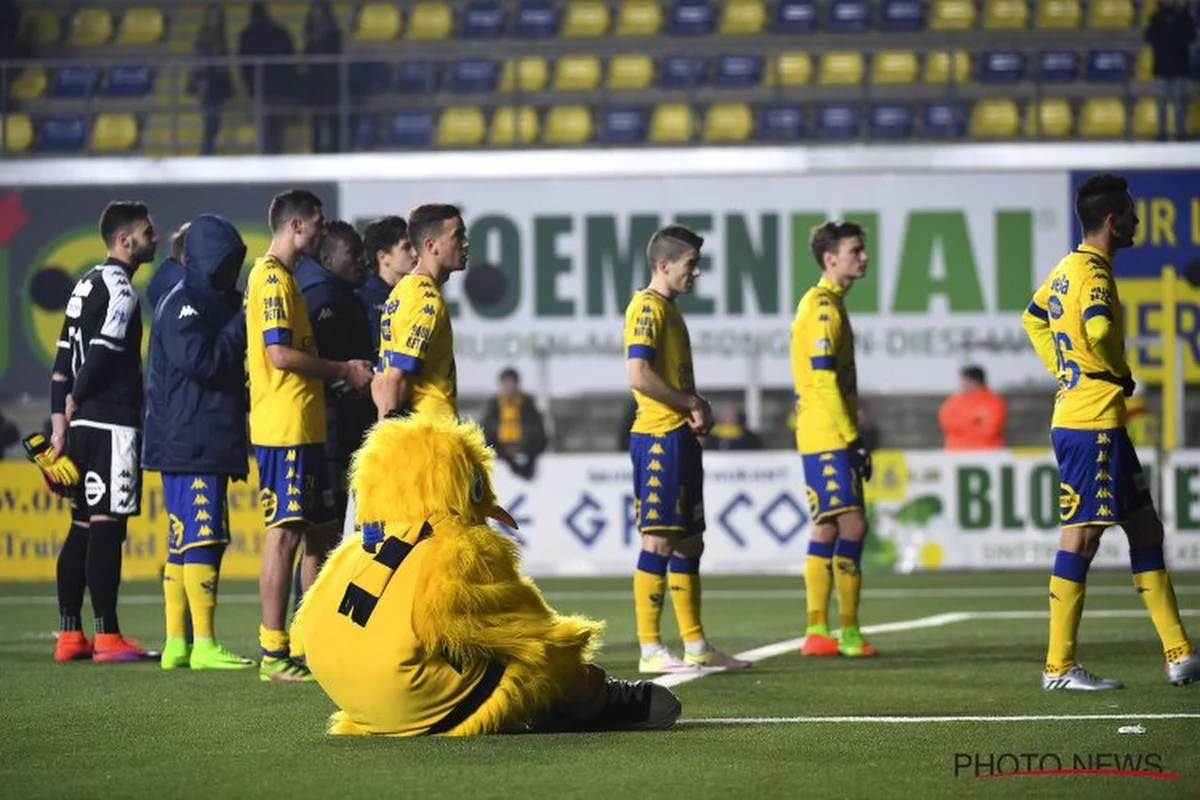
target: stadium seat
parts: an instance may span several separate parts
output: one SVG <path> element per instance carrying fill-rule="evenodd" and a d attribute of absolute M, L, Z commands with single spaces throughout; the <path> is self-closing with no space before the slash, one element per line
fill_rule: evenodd
<path fill-rule="evenodd" d="M 537 141 L 539 130 L 539 122 L 537 113 L 532 107 L 524 106 L 516 108 L 505 106 L 496 109 L 492 117 L 488 140 L 489 145 L 496 147 L 510 147 L 518 144 L 525 145 Z"/>
<path fill-rule="evenodd" d="M 862 53 L 855 51 L 832 51 L 824 54 L 821 58 L 818 76 L 818 84 L 832 86 L 848 86 L 861 84 L 864 76 L 864 67 Z"/>
<path fill-rule="evenodd" d="M 23 41 L 36 48 L 44 48 L 58 43 L 62 36 L 62 20 L 59 11 L 44 9 L 28 9 L 23 12 L 18 30 L 18 37 Z"/>
<path fill-rule="evenodd" d="M 963 31 L 972 29 L 975 25 L 976 12 L 973 0 L 933 0 L 933 5 L 930 24 L 930 29 L 936 31 Z"/>
<path fill-rule="evenodd" d="M 675 0 L 670 13 L 668 25 L 668 32 L 675 35 L 706 35 L 712 32 L 714 27 L 714 15 L 706 0 Z"/>
<path fill-rule="evenodd" d="M 842 139 L 858 137 L 860 133 L 860 124 L 858 110 L 855 105 L 847 103 L 828 103 L 817 107 L 815 133 L 816 137 L 823 139 Z"/>
<path fill-rule="evenodd" d="M 1137 100 L 1134 106 L 1132 125 L 1133 133 L 1136 138 L 1151 139 L 1157 138 L 1159 134 L 1158 105 L 1155 97 L 1142 97 Z M 1167 112 L 1167 131 L 1174 132 L 1174 109 L 1169 106 Z"/>
<path fill-rule="evenodd" d="M 703 56 L 676 54 L 664 57 L 659 63 L 657 81 L 659 87 L 667 89 L 684 88 L 702 85 L 705 81 L 707 66 Z"/>
<path fill-rule="evenodd" d="M 34 137 L 33 126 L 29 117 L 24 114 L 8 114 L 0 118 L 0 151 L 11 153 L 21 153 L 29 150 L 33 143 Z"/>
<path fill-rule="evenodd" d="M 454 65 L 450 80 L 450 91 L 460 93 L 485 93 L 494 91 L 498 82 L 499 72 L 497 63 L 491 59 L 481 58 L 468 58 L 457 61 Z"/>
<path fill-rule="evenodd" d="M 767 74 L 767 83 L 784 87 L 807 85 L 812 80 L 813 68 L 811 57 L 805 52 L 796 51 L 781 53 L 771 61 Z"/>
<path fill-rule="evenodd" d="M 1062 138 L 1070 135 L 1073 127 L 1073 116 L 1071 107 L 1068 101 L 1062 98 L 1041 98 L 1040 100 L 1030 101 L 1025 110 L 1024 131 L 1025 136 L 1036 138 Z"/>
<path fill-rule="evenodd" d="M 424 110 L 406 110 L 394 114 L 389 122 L 387 136 L 388 143 L 393 146 L 417 148 L 428 146 L 433 138 L 433 122 L 431 112 Z M 472 111 L 475 109 L 458 109 L 462 111 Z"/>
<path fill-rule="evenodd" d="M 659 35 L 662 25 L 662 10 L 657 0 L 622 0 L 619 7 L 615 33 L 619 37 L 647 37 Z"/>
<path fill-rule="evenodd" d="M 449 5 L 442 2 L 418 2 L 413 6 L 410 16 L 406 38 L 412 40 L 438 40 L 447 38 L 451 35 L 453 28 L 453 12 Z"/>
<path fill-rule="evenodd" d="M 1126 51 L 1104 49 L 1106 50 L 1093 50 L 1088 53 L 1087 64 L 1087 78 L 1088 82 L 1109 83 L 1125 83 L 1131 76 L 1131 60 L 1129 55 Z"/>
<path fill-rule="evenodd" d="M 981 53 L 979 58 L 977 79 L 982 83 L 991 84 L 1008 84 L 1020 82 L 1024 77 L 1024 55 L 1018 50 L 994 50 Z"/>
<path fill-rule="evenodd" d="M 124 152 L 133 149 L 137 143 L 138 133 L 137 119 L 132 114 L 120 113 L 101 113 L 96 116 L 92 130 L 91 149 L 96 152 Z"/>
<path fill-rule="evenodd" d="M 567 38 L 590 38 L 603 36 L 608 32 L 610 25 L 610 15 L 607 5 L 599 0 L 571 0 L 566 8 L 565 20 L 563 24 L 563 36 Z"/>
<path fill-rule="evenodd" d="M 880 26 L 882 30 L 892 32 L 903 32 L 921 30 L 926 26 L 926 11 L 922 0 L 885 0 L 881 15 Z"/>
<path fill-rule="evenodd" d="M 1035 18 L 1035 28 L 1043 30 L 1063 30 L 1076 29 L 1080 26 L 1082 14 L 1079 0 L 1038 0 Z"/>
<path fill-rule="evenodd" d="M 856 33 L 868 30 L 871 26 L 871 7 L 868 0 L 832 0 L 829 8 L 827 29 L 833 32 Z"/>
<path fill-rule="evenodd" d="M 493 0 L 475 0 L 464 7 L 460 13 L 459 36 L 466 39 L 494 39 L 499 37 L 504 33 L 505 15 L 498 3 Z"/>
<path fill-rule="evenodd" d="M 560 21 L 558 9 L 548 0 L 522 0 L 516 11 L 511 31 L 513 36 L 526 39 L 549 38 L 557 35 Z"/>
<path fill-rule="evenodd" d="M 351 149 L 357 151 L 372 149 L 377 144 L 379 136 L 379 119 L 373 114 L 360 114 L 352 115 L 350 123 Z"/>
<path fill-rule="evenodd" d="M 148 65 L 129 65 L 113 67 L 109 72 L 104 94 L 108 97 L 115 98 L 131 98 L 147 96 L 152 90 L 154 82 L 154 73 Z"/>
<path fill-rule="evenodd" d="M 484 139 L 486 127 L 483 112 L 477 107 L 449 107 L 443 109 L 439 118 L 436 136 L 436 145 L 444 147 L 471 147 L 480 145 Z"/>
<path fill-rule="evenodd" d="M 873 139 L 904 139 L 911 136 L 913 127 L 911 110 L 909 106 L 901 103 L 879 103 L 873 105 L 869 110 L 868 127 L 869 137 Z"/>
<path fill-rule="evenodd" d="M 769 106 L 760 108 L 756 116 L 755 138 L 764 141 L 793 141 L 803 138 L 806 127 L 806 122 L 803 109 L 799 106 L 793 105 Z"/>
<path fill-rule="evenodd" d="M 976 102 L 970 113 L 969 132 L 972 137 L 989 139 L 1010 138 L 1016 135 L 1019 124 L 1019 113 L 1015 103 L 1008 99 L 991 99 Z"/>
<path fill-rule="evenodd" d="M 922 116 L 922 132 L 924 136 L 944 138 L 959 138 L 963 136 L 966 130 L 967 114 L 962 103 L 950 101 L 933 101 L 925 105 Z"/>
<path fill-rule="evenodd" d="M 400 11 L 393 2 L 369 2 L 363 6 L 359 13 L 353 37 L 355 41 L 369 43 L 390 42 L 399 37 L 402 27 Z"/>
<path fill-rule="evenodd" d="M 987 0 L 984 9 L 983 27 L 987 30 L 1019 30 L 1027 28 L 1029 23 L 1029 5 L 1027 0 Z"/>
<path fill-rule="evenodd" d="M 88 97 L 95 91 L 100 74 L 98 68 L 83 66 L 72 66 L 58 69 L 55 73 L 50 95 L 58 99 L 75 99 Z"/>
<path fill-rule="evenodd" d="M 9 88 L 12 99 L 20 101 L 28 101 L 36 99 L 45 94 L 49 83 L 48 77 L 45 69 L 38 67 L 28 67 L 20 69 L 12 79 Z"/>
<path fill-rule="evenodd" d="M 1134 26 L 1134 6 L 1132 0 L 1090 0 L 1088 8 L 1087 27 L 1092 29 L 1103 30 L 1127 30 Z"/>
<path fill-rule="evenodd" d="M 958 84 L 967 82 L 970 78 L 971 63 L 969 54 L 961 49 L 953 51 L 937 51 L 926 53 L 924 63 L 924 83 L 938 85 L 951 83 Z"/>
<path fill-rule="evenodd" d="M 43 118 L 38 126 L 35 149 L 55 152 L 74 151 L 83 149 L 86 139 L 86 129 L 82 116 L 55 115 Z"/>
<path fill-rule="evenodd" d="M 152 7 L 129 7 L 123 14 L 117 34 L 116 43 L 120 45 L 141 46 L 156 44 L 162 40 L 165 32 L 165 20 L 163 14 L 159 9 Z"/>
<path fill-rule="evenodd" d="M 1086 138 L 1124 138 L 1126 134 L 1126 111 L 1124 103 L 1116 97 L 1092 97 L 1084 100 L 1080 109 L 1079 136 Z"/>
<path fill-rule="evenodd" d="M 441 82 L 441 63 L 424 59 L 403 61 L 399 63 L 396 88 L 400 94 L 420 94 L 436 92 Z"/>
<path fill-rule="evenodd" d="M 716 57 L 711 82 L 713 86 L 720 88 L 743 88 L 757 86 L 762 82 L 763 70 L 763 62 L 761 57 L 756 55 L 739 55 L 730 54 Z"/>
<path fill-rule="evenodd" d="M 609 63 L 607 87 L 611 90 L 621 91 L 634 90 L 643 90 L 649 88 L 654 79 L 655 73 L 654 63 L 650 56 L 643 54 L 626 54 L 614 56 Z"/>
<path fill-rule="evenodd" d="M 722 6 L 722 11 L 718 28 L 720 35 L 756 35 L 761 33 L 764 29 L 766 21 L 766 11 L 763 0 L 727 0 Z"/>
<path fill-rule="evenodd" d="M 559 145 L 570 145 L 587 143 L 592 139 L 593 127 L 591 112 L 586 106 L 580 105 L 558 106 L 550 108 L 546 115 L 543 131 L 543 141 L 548 144 Z"/>
<path fill-rule="evenodd" d="M 89 7 L 83 7 L 76 11 L 71 18 L 67 36 L 67 44 L 78 47 L 96 47 L 111 41 L 113 34 L 113 27 L 111 15 L 107 8 Z"/>
<path fill-rule="evenodd" d="M 599 87 L 601 80 L 601 65 L 599 60 L 596 56 L 588 55 L 560 57 L 555 66 L 553 86 L 555 91 L 593 91 Z"/>
<path fill-rule="evenodd" d="M 547 85 L 549 74 L 549 68 L 545 58 L 538 56 L 523 56 L 518 58 L 505 60 L 499 84 L 500 92 L 538 92 L 543 90 Z"/>
<path fill-rule="evenodd" d="M 918 72 L 918 64 L 916 54 L 911 51 L 879 51 L 874 54 L 872 66 L 872 83 L 879 85 L 899 85 L 915 83 Z"/>
<path fill-rule="evenodd" d="M 776 6 L 776 12 L 772 26 L 773 32 L 781 34 L 794 34 L 811 32 L 817 29 L 817 12 L 815 0 L 779 0 Z"/>
<path fill-rule="evenodd" d="M 1079 76 L 1079 55 L 1075 51 L 1067 50 L 1048 50 L 1040 53 L 1037 62 L 1037 79 L 1044 83 L 1068 83 L 1076 81 Z"/>
<path fill-rule="evenodd" d="M 358 98 L 383 94 L 389 91 L 392 82 L 391 67 L 387 62 L 379 61 L 357 61 L 350 63 L 349 68 L 348 82 L 351 95 Z"/>
<path fill-rule="evenodd" d="M 739 142 L 748 140 L 753 132 L 754 126 L 753 118 L 748 106 L 742 103 L 724 103 L 711 105 L 708 109 L 705 116 L 703 140 L 713 142 Z"/>
<path fill-rule="evenodd" d="M 649 133 L 650 142 L 661 143 L 681 143 L 690 141 L 692 137 L 693 120 L 691 107 L 684 103 L 665 103 L 655 106 L 651 118 Z"/>
<path fill-rule="evenodd" d="M 646 112 L 640 108 L 608 108 L 605 113 L 602 135 L 606 142 L 617 144 L 624 144 L 641 142 L 645 140 L 647 132 Z"/>
<path fill-rule="evenodd" d="M 1135 68 L 1135 81 L 1141 83 L 1148 83 L 1153 81 L 1153 52 L 1151 48 L 1147 47 L 1143 47 L 1138 53 Z"/>

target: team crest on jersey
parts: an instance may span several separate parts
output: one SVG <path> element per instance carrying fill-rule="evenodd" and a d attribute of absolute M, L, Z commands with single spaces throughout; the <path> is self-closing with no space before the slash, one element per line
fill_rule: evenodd
<path fill-rule="evenodd" d="M 1061 301 L 1057 296 L 1052 295 L 1047 302 L 1047 308 L 1049 316 L 1054 319 L 1058 319 L 1063 315 L 1064 311 Z"/>
<path fill-rule="evenodd" d="M 275 515 L 278 504 L 276 495 L 272 490 L 264 488 L 260 493 L 260 505 L 262 508 L 265 519 L 272 519 Z"/>
<path fill-rule="evenodd" d="M 177 549 L 183 545 L 184 526 L 183 522 L 175 514 L 168 514 L 170 547 Z"/>
<path fill-rule="evenodd" d="M 819 498 L 817 492 L 813 487 L 809 486 L 806 490 L 807 501 L 809 505 L 810 511 L 814 516 L 819 512 Z"/>
<path fill-rule="evenodd" d="M 1060 517 L 1063 522 L 1067 522 L 1075 515 L 1080 505 L 1080 497 L 1077 491 L 1067 483 L 1064 482 L 1060 484 Z"/>
<path fill-rule="evenodd" d="M 84 482 L 85 498 L 88 505 L 92 506 L 97 505 L 106 493 L 106 486 L 99 474 L 93 471 L 88 471 L 85 476 Z"/>

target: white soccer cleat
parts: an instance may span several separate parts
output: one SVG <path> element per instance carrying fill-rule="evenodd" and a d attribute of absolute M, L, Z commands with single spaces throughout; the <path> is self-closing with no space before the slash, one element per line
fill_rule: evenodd
<path fill-rule="evenodd" d="M 1194 652 L 1185 657 L 1166 664 L 1166 670 L 1168 682 L 1175 686 L 1184 686 L 1200 680 L 1200 655 Z"/>
<path fill-rule="evenodd" d="M 1054 676 L 1043 673 L 1042 680 L 1042 688 L 1046 691 L 1095 691 L 1114 690 L 1123 688 L 1123 684 L 1119 681 L 1114 679 L 1103 679 L 1089 672 L 1077 663 L 1061 676 Z"/>
<path fill-rule="evenodd" d="M 643 674 L 665 674 L 697 672 L 699 667 L 680 659 L 664 647 L 652 656 L 641 658 L 639 662 L 639 672 Z"/>
<path fill-rule="evenodd" d="M 685 653 L 684 660 L 687 664 L 704 669 L 737 670 L 749 668 L 752 662 L 737 658 L 710 646 L 704 653 L 697 655 Z"/>

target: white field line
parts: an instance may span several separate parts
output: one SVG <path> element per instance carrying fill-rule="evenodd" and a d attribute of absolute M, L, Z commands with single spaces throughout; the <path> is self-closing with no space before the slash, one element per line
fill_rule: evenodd
<path fill-rule="evenodd" d="M 993 723 L 1059 721 L 1104 721 L 1165 720 L 1200 719 L 1200 713 L 1180 712 L 1176 713 L 1085 714 L 1048 715 L 974 716 L 851 716 L 695 718 L 678 720 L 677 725 L 757 725 L 780 724 L 828 724 L 851 723 L 886 724 L 920 724 L 943 723 Z"/>

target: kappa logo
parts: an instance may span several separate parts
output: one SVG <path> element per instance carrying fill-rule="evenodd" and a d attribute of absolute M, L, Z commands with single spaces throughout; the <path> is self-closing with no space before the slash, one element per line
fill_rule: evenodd
<path fill-rule="evenodd" d="M 422 313 L 429 315 L 434 315 L 436 312 L 434 307 L 430 304 L 426 304 L 422 309 Z"/>
<path fill-rule="evenodd" d="M 97 506 L 106 493 L 107 489 L 103 480 L 95 471 L 88 471 L 85 476 L 84 482 L 85 496 L 86 501 L 89 506 Z"/>
<path fill-rule="evenodd" d="M 198 316 L 198 311 L 191 306 L 185 304 L 181 309 L 178 316 L 178 319 L 183 319 L 187 317 L 191 317 Z"/>
<path fill-rule="evenodd" d="M 322 309 L 318 315 L 318 321 L 322 321 L 332 319 L 335 317 L 335 313 L 333 311 L 331 307 L 326 306 Z"/>

